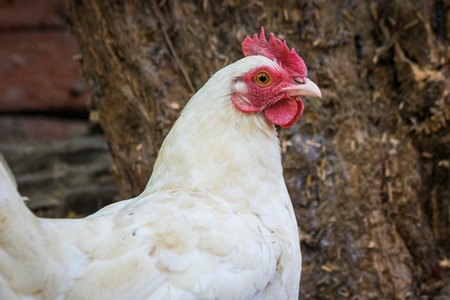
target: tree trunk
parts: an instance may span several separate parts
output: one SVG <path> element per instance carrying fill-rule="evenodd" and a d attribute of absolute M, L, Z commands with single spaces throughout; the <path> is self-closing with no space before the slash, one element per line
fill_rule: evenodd
<path fill-rule="evenodd" d="M 338 0 L 268 2 L 250 1 L 136 1 L 68 0 L 70 25 L 80 45 L 84 75 L 93 88 L 92 115 L 98 115 L 113 155 L 115 175 L 120 185 L 123 198 L 139 194 L 147 183 L 159 146 L 184 105 L 216 70 L 242 57 L 240 44 L 246 36 L 259 32 L 260 26 L 286 40 L 305 60 L 311 77 L 322 89 L 323 99 L 306 101 L 304 114 L 296 126 L 280 131 L 286 180 L 296 211 L 302 234 L 303 270 L 301 288 L 301 299 L 405 299 L 438 294 L 448 280 L 446 257 L 450 257 L 450 162 L 450 138 L 448 123 L 450 117 L 449 52 L 448 48 L 449 0 L 376 1 Z"/>

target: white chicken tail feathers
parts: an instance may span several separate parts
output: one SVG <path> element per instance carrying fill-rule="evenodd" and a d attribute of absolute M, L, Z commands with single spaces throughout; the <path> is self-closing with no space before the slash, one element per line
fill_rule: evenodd
<path fill-rule="evenodd" d="M 38 261 L 39 248 L 42 248 L 40 241 L 38 220 L 26 206 L 17 189 L 17 184 L 4 158 L 0 155 L 0 299 L 22 299 L 21 296 L 30 295 L 39 289 L 43 276 L 34 265 Z M 18 297 L 11 297 L 15 295 Z"/>
<path fill-rule="evenodd" d="M 36 219 L 36 218 L 26 206 L 23 201 L 23 199 L 20 195 L 17 189 L 17 184 L 12 173 L 3 156 L 0 153 L 0 250 L 2 249 L 4 238 L 10 235 L 9 230 L 21 228 L 30 222 L 26 221 Z"/>
<path fill-rule="evenodd" d="M 34 216 L 22 202 L 28 198 L 21 197 L 17 189 L 17 183 L 12 172 L 2 154 L 0 152 L 0 220 L 5 222 L 10 219 L 17 218 L 16 221 L 21 220 L 26 215 L 30 216 L 34 218 Z M 1 241 L 1 235 L 2 231 L 0 227 L 0 243 Z"/>
<path fill-rule="evenodd" d="M 6 161 L 1 153 L 0 154 L 0 179 L 2 182 L 6 181 L 10 181 L 11 184 L 16 188 L 17 188 L 17 184 L 13 174 Z"/>
<path fill-rule="evenodd" d="M 5 239 L 11 238 L 11 234 L 16 231 L 26 231 L 33 228 L 26 228 L 37 219 L 24 203 L 22 198 L 17 190 L 17 184 L 10 169 L 2 155 L 0 153 L 0 250 L 5 250 L 5 247 L 9 245 L 5 243 Z"/>

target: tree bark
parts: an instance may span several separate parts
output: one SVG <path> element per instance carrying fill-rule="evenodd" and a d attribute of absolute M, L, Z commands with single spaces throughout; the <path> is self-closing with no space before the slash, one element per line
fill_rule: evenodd
<path fill-rule="evenodd" d="M 124 198 L 139 194 L 147 183 L 159 146 L 184 105 L 216 70 L 242 57 L 240 44 L 246 36 L 259 32 L 260 26 L 286 40 L 305 60 L 311 78 L 322 88 L 323 98 L 319 101 L 306 99 L 305 112 L 296 126 L 280 132 L 286 181 L 294 204 L 302 234 L 303 269 L 301 287 L 301 299 L 404 299 L 437 294 L 448 279 L 444 257 L 450 257 L 449 195 L 450 177 L 449 165 L 450 139 L 448 124 L 450 117 L 449 52 L 448 47 L 449 1 L 386 1 L 337 0 L 268 2 L 250 1 L 136 1 L 67 0 L 71 28 L 80 45 L 83 71 L 92 88 L 92 115 L 98 115 L 113 155 L 114 171 Z"/>

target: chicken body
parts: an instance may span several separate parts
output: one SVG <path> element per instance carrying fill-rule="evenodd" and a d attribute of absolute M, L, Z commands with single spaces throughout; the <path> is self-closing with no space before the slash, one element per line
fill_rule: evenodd
<path fill-rule="evenodd" d="M 0 166 L 0 299 L 298 299 L 301 262 L 297 224 L 292 205 L 283 179 L 279 143 L 274 126 L 263 113 L 243 113 L 230 101 L 234 92 L 245 92 L 245 88 L 239 80 L 246 72 L 262 66 L 283 71 L 277 62 L 262 56 L 248 56 L 219 71 L 191 99 L 163 143 L 147 187 L 138 197 L 113 204 L 84 219 L 72 220 L 36 218 L 25 206 L 6 170 Z"/>

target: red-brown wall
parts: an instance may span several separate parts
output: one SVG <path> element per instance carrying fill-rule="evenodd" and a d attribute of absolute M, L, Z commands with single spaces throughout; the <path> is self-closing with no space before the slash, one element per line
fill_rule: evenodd
<path fill-rule="evenodd" d="M 46 139 L 61 138 L 85 130 L 85 120 L 63 120 L 67 117 L 80 116 L 87 116 L 87 104 L 89 97 L 81 73 L 79 62 L 73 59 L 78 53 L 76 41 L 71 35 L 65 23 L 65 10 L 63 0 L 0 0 L 0 142 L 23 138 L 28 139 Z M 58 128 L 57 121 L 62 121 L 62 128 Z"/>

